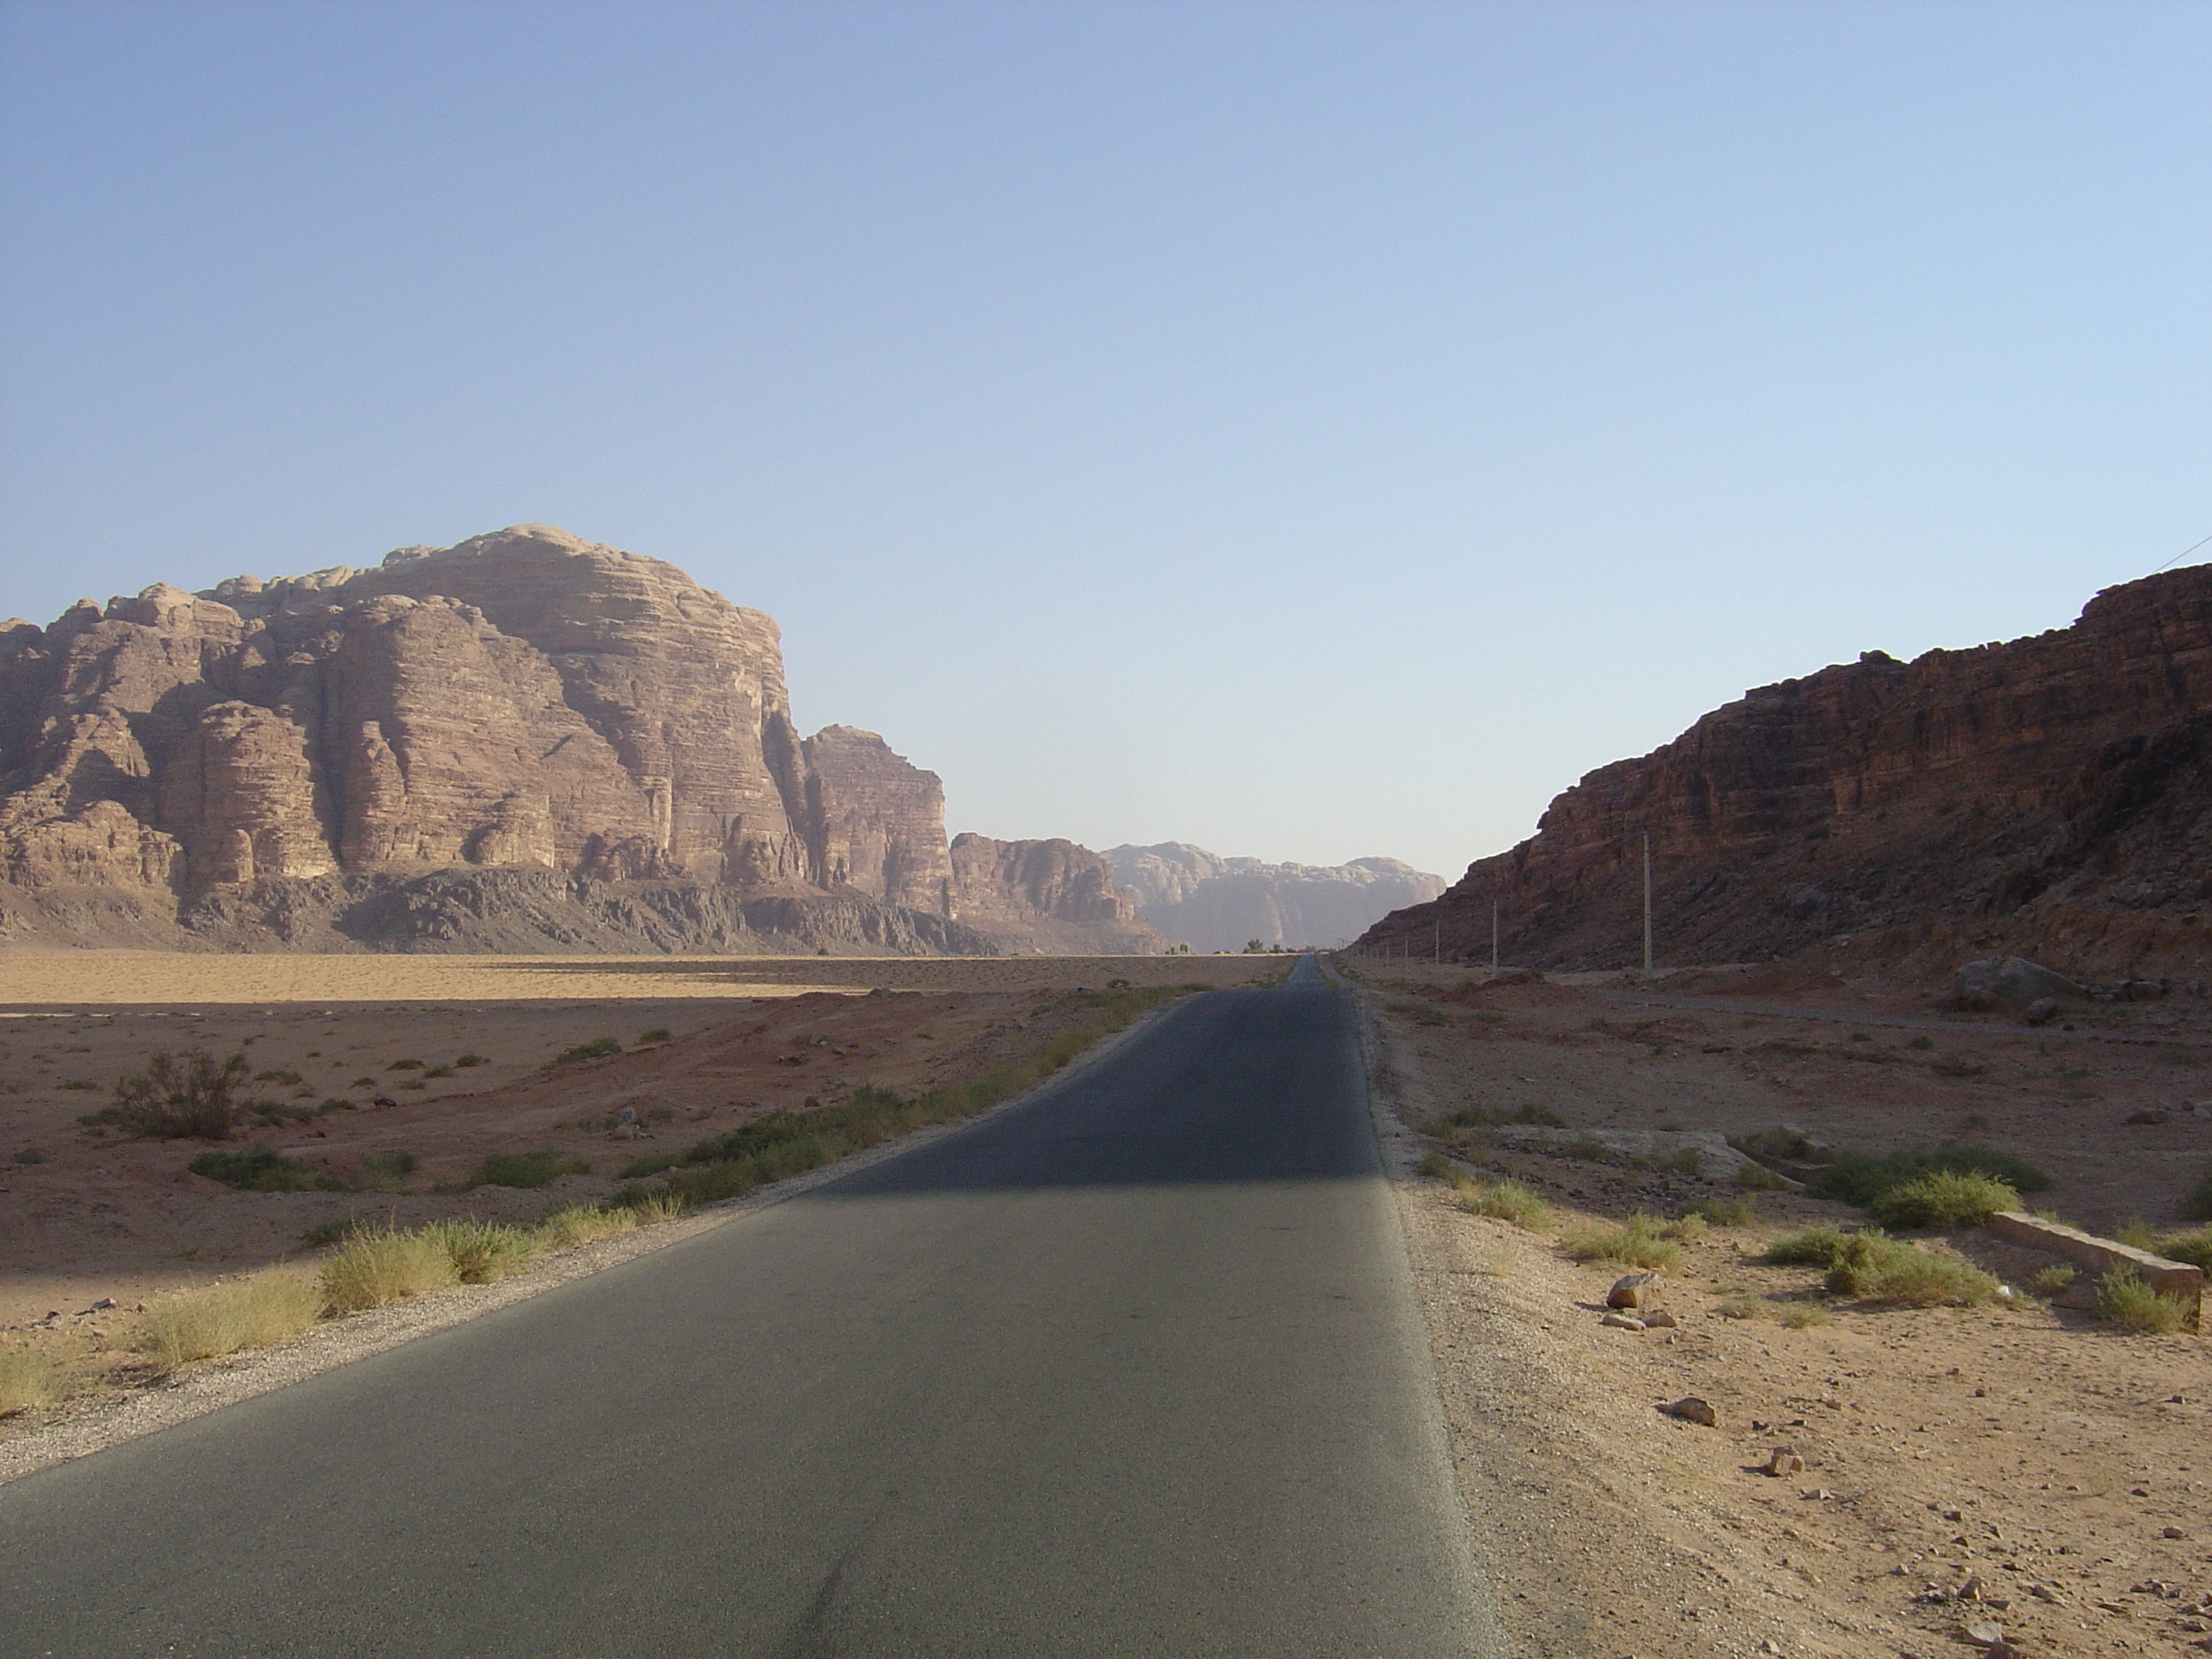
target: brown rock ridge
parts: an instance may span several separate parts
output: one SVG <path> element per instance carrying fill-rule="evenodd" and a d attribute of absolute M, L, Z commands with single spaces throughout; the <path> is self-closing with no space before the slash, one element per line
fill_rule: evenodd
<path fill-rule="evenodd" d="M 1166 950 L 1171 942 L 1139 915 L 1133 896 L 1115 884 L 1114 869 L 1101 854 L 1062 839 L 1003 842 L 967 832 L 950 844 L 951 916 L 964 925 L 1004 941 L 1010 951 L 1082 955 L 1085 939 L 1103 941 L 1091 949 L 1118 954 L 1149 954 Z"/>
<path fill-rule="evenodd" d="M 1362 945 L 1405 944 L 1425 955 L 1439 922 L 1446 955 L 1487 957 L 1492 896 L 1498 900 L 1506 960 L 1560 968 L 1626 967 L 1640 961 L 1640 840 L 1651 836 L 1656 958 L 1671 965 L 1800 956 L 1936 974 L 1968 957 L 2019 953 L 2074 973 L 2205 975 L 2212 947 L 2212 566 L 2199 565 L 2100 592 L 2071 628 L 1966 650 L 1931 652 L 1907 665 L 1881 653 L 1747 693 L 1651 755 L 1601 768 L 1553 801 L 1530 840 L 1475 865 L 1437 902 L 1394 913 L 1364 936 Z"/>
<path fill-rule="evenodd" d="M 50 628 L 0 623 L 0 915 L 15 933 L 94 941 L 270 945 L 313 938 L 374 948 L 457 948 L 456 939 L 608 940 L 610 949 L 667 935 L 670 948 L 741 948 L 756 934 L 886 949 L 971 950 L 1164 948 L 1086 898 L 1010 872 L 1006 890 L 956 892 L 939 783 L 868 732 L 836 726 L 802 741 L 792 717 L 775 623 L 700 586 L 674 566 L 527 525 L 441 549 L 404 548 L 368 571 L 344 567 L 272 581 L 238 576 L 198 595 L 161 585 L 104 607 L 82 600 Z M 419 879 L 446 872 L 542 872 L 550 884 L 441 882 L 423 907 L 394 898 Z M 769 897 L 803 902 L 808 920 L 746 908 Z M 659 895 L 644 916 L 617 902 L 641 883 Z M 685 905 L 670 896 L 689 887 L 745 902 Z M 522 902 L 531 919 L 507 927 L 489 908 Z M 990 917 L 989 935 L 955 921 L 963 904 Z"/>

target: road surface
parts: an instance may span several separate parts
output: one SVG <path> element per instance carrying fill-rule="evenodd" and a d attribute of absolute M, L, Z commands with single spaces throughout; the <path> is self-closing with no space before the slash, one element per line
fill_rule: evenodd
<path fill-rule="evenodd" d="M 1426 1343 L 1364 1103 L 1352 1006 L 1304 961 L 1290 987 L 1193 996 L 1096 1066 L 1030 1104 L 661 1251 L 421 1340 L 0 1488 L 0 1654 L 238 1659 L 246 1655 L 831 1658 L 1204 1655 L 1377 1659 L 1503 1654 L 1449 1467 Z"/>

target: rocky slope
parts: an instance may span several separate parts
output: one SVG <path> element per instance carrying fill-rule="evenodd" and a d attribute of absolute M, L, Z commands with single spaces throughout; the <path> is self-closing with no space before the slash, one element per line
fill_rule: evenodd
<path fill-rule="evenodd" d="M 0 918 L 15 937 L 271 948 L 787 948 L 793 943 L 939 951 L 1162 947 L 1097 911 L 1088 896 L 1019 881 L 957 895 L 939 784 L 871 733 L 836 726 L 802 740 L 792 715 L 775 622 L 701 587 L 675 567 L 539 526 L 518 526 L 441 550 L 404 548 L 371 570 L 343 567 L 273 582 L 239 576 L 198 595 L 161 585 L 104 606 L 82 600 L 49 628 L 0 623 Z M 988 916 L 988 933 L 958 923 L 957 905 Z"/>
<path fill-rule="evenodd" d="M 1350 941 L 1393 908 L 1427 902 L 1445 890 L 1445 880 L 1388 858 L 1368 858 L 1335 867 L 1264 862 L 1252 858 L 1224 858 L 1190 844 L 1170 842 L 1147 847 L 1124 845 L 1106 851 L 1116 879 L 1134 895 L 1140 915 L 1163 932 L 1200 951 L 1241 951 L 1255 939 L 1263 945 L 1334 946 Z"/>
<path fill-rule="evenodd" d="M 1080 955 L 1089 949 L 1124 954 L 1165 951 L 1172 943 L 1139 914 L 1134 899 L 1116 884 L 1113 868 L 1102 855 L 1063 839 L 1000 842 L 976 834 L 962 834 L 950 844 L 952 901 L 948 914 L 962 924 L 1003 940 L 1010 951 Z"/>
<path fill-rule="evenodd" d="M 1424 952 L 1439 921 L 1447 954 L 1487 955 L 1492 896 L 1499 901 L 1507 959 L 1557 967 L 1623 967 L 1639 957 L 1641 836 L 1651 836 L 1657 957 L 1674 964 L 1808 955 L 1838 965 L 1878 963 L 1934 975 L 1970 956 L 2019 953 L 2076 973 L 2204 975 L 2212 951 L 2212 565 L 2157 575 L 2100 592 L 2073 626 L 2025 639 L 1898 661 L 1881 653 L 1747 693 L 1653 754 L 1598 769 L 1552 802 L 1532 839 L 1477 864 L 1436 902 L 1394 914 L 1362 943 L 1412 942 Z"/>

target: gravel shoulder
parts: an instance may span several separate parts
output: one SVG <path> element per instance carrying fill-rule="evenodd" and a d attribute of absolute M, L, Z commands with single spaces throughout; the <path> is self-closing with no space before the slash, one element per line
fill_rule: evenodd
<path fill-rule="evenodd" d="M 1377 1111 L 1463 1489 L 1516 1652 L 1530 1659 L 1693 1659 L 1771 1653 L 1814 1659 L 1930 1659 L 1960 1652 L 1969 1627 L 1994 1621 L 2019 1655 L 2199 1654 L 2212 1647 L 2212 1344 L 2194 1336 L 2124 1337 L 2058 1309 L 1872 1308 L 1818 1297 L 1814 1272 L 1758 1261 L 1771 1237 L 1815 1222 L 1856 1224 L 1856 1212 L 1790 1194 L 1765 1197 L 1759 1222 L 1692 1243 L 1665 1294 L 1676 1328 L 1632 1333 L 1600 1324 L 1618 1266 L 1575 1264 L 1550 1237 L 1461 1211 L 1446 1183 L 1415 1173 L 1431 1143 L 1406 1127 L 1521 1079 L 1531 1063 L 1515 1043 L 1490 1042 L 1449 1066 L 1427 1050 L 1453 1035 L 1389 1010 L 1389 995 L 1364 993 Z M 1540 1188 L 1565 1226 L 1645 1209 L 1672 1215 L 1691 1195 L 1729 1190 L 1683 1176 L 1492 1146 L 1480 1161 Z M 1717 1427 L 1678 1420 L 1656 1407 L 1689 1394 L 1712 1402 Z M 1758 1472 L 1776 1447 L 1789 1447 L 1805 1468 L 1783 1478 Z M 1791 1329 L 1778 1316 L 1817 1305 L 1821 1322 Z M 1648 1058 L 1619 1044 L 1624 1071 Z M 1547 1097 L 1575 1122 L 1568 1092 Z"/>

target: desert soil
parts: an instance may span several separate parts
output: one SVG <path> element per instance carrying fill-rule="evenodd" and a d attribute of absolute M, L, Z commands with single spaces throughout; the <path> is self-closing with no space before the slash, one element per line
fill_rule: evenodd
<path fill-rule="evenodd" d="M 1636 1333 L 1600 1324 L 1619 1266 L 1577 1264 L 1548 1237 L 1460 1212 L 1444 1182 L 1409 1176 L 1423 1139 L 1399 1143 L 1402 1205 L 1470 1508 L 1497 1568 L 1504 1613 L 1524 1655 L 1668 1659 L 1773 1653 L 1837 1659 L 1959 1653 L 1967 1628 L 1992 1621 L 2020 1655 L 2184 1654 L 2212 1648 L 2212 1346 L 2198 1335 L 2131 1336 L 2024 1295 L 2014 1307 L 1905 1310 L 1827 1298 L 1814 1269 L 1761 1265 L 1765 1243 L 1798 1226 L 1859 1224 L 1856 1211 L 1794 1194 L 1761 1194 L 1758 1221 L 1697 1242 L 1664 1294 L 1678 1326 Z M 1383 1095 L 1413 1123 L 1466 1107 L 1545 1109 L 1576 1128 L 1756 1129 L 1791 1123 L 1838 1146 L 1880 1152 L 1956 1135 L 2021 1153 L 2057 1178 L 2034 1201 L 2100 1229 L 2130 1214 L 2162 1223 L 2212 1157 L 2212 1121 L 2179 1112 L 2165 1125 L 2128 1125 L 2133 1109 L 2212 1091 L 2199 1069 L 2212 1025 L 2196 1002 L 2105 1009 L 2063 1030 L 2030 1032 L 1996 1017 L 1948 1017 L 1923 991 L 1780 972 L 1686 975 L 1651 988 L 1611 975 L 1483 990 L 1486 973 L 1364 962 Z M 1673 1216 L 1694 1197 L 1738 1190 L 1617 1157 L 1571 1158 L 1477 1138 L 1452 1150 L 1479 1173 L 1512 1173 L 1542 1191 L 1565 1226 L 1644 1211 Z M 1927 1243 L 1971 1256 L 2015 1285 L 2042 1260 L 1970 1234 Z M 1717 1428 L 1663 1416 L 1656 1406 L 1692 1394 L 1712 1403 Z M 1803 1471 L 1778 1478 L 1757 1471 L 1780 1446 L 1803 1458 Z"/>
<path fill-rule="evenodd" d="M 0 953 L 0 1338 L 38 1329 L 102 1341 L 149 1297 L 306 1255 L 301 1235 L 314 1224 L 364 1209 L 405 1225 L 456 1213 L 517 1221 L 614 1191 L 618 1170 L 639 1154 L 685 1146 L 772 1110 L 834 1104 L 866 1084 L 909 1094 L 1024 1057 L 1087 1015 L 1062 996 L 1114 984 L 1235 986 L 1279 978 L 1283 957 L 702 958 L 235 956 L 69 951 Z M 266 1145 L 359 1186 L 359 1191 L 242 1193 L 188 1170 L 204 1143 L 131 1139 L 79 1121 L 110 1103 L 114 1083 L 161 1050 L 246 1054 L 256 1076 L 246 1093 L 306 1115 L 241 1133 L 230 1146 Z M 488 1156 L 549 1149 L 590 1165 L 543 1188 L 442 1193 Z M 363 1158 L 405 1152 L 418 1161 L 404 1180 L 365 1179 Z M 605 1036 L 624 1045 L 619 1055 L 554 1065 L 556 1055 Z M 636 1114 L 639 1139 L 615 1139 L 613 1118 L 626 1105 Z"/>

